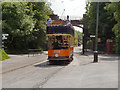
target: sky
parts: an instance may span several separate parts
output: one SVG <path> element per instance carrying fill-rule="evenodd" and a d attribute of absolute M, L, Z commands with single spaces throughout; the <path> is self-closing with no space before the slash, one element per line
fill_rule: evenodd
<path fill-rule="evenodd" d="M 58 14 L 61 18 L 62 13 L 63 13 L 63 16 L 67 16 L 67 15 L 71 16 L 75 16 L 79 17 L 83 18 L 82 17 L 85 12 L 86 0 L 49 0 L 51 3 L 51 7 L 55 14 Z M 65 9 L 65 11 L 63 10 Z M 64 14 L 63 12 L 64 11 Z"/>
<path fill-rule="evenodd" d="M 75 18 L 77 19 L 81 19 L 83 16 L 84 13 L 85 15 L 86 0 L 49 0 L 50 3 L 51 1 L 51 8 L 54 12 L 54 14 L 56 14 L 61 18 L 66 18 L 67 14 L 68 16 L 69 14 L 70 18 L 75 19 Z M 81 28 L 73 27 L 76 29 L 80 31 L 82 31 L 82 29 Z"/>

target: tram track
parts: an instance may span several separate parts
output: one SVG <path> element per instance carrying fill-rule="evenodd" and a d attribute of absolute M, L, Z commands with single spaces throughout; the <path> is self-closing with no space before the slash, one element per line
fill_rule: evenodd
<path fill-rule="evenodd" d="M 43 88 L 43 86 L 46 82 L 47 84 L 47 81 L 51 78 L 55 76 L 53 75 L 55 75 L 62 70 L 66 68 L 64 67 L 70 67 L 71 65 L 70 64 L 74 65 L 74 62 L 71 61 L 69 64 L 62 64 L 62 66 L 63 67 L 59 68 L 51 74 L 47 76 L 44 80 L 44 81 L 41 82 L 36 84 L 36 85 L 33 86 L 33 88 Z M 77 58 L 75 57 L 74 57 L 75 59 Z"/>
<path fill-rule="evenodd" d="M 56 70 L 56 71 L 51 74 L 48 77 L 45 78 L 45 80 L 42 82 L 41 83 L 37 84 L 33 88 L 43 88 L 45 83 L 46 84 L 50 78 L 54 77 L 54 75 L 55 75 L 60 72 L 61 70 L 65 69 L 66 66 L 67 68 L 73 67 L 74 65 L 77 65 L 76 61 L 73 60 L 73 61 L 70 62 L 68 65 L 66 65 Z M 75 56 L 74 59 L 77 59 Z M 76 55 L 75 55 L 76 56 Z"/>
<path fill-rule="evenodd" d="M 66 67 L 64 66 L 60 68 L 56 70 L 56 71 L 49 75 L 45 78 L 44 77 L 44 81 L 41 82 L 36 84 L 36 85 L 33 86 L 33 88 L 42 88 L 45 83 L 52 77 L 64 68 Z"/>
<path fill-rule="evenodd" d="M 15 71 L 21 69 L 34 65 L 43 63 L 49 61 L 47 60 L 41 60 L 43 61 L 38 61 L 30 64 L 18 67 L 7 71 L 5 71 L 1 73 L 0 74 L 4 74 Z"/>
<path fill-rule="evenodd" d="M 15 82 L 18 83 L 22 81 L 22 82 L 26 81 L 25 82 L 29 79 L 27 78 L 31 79 L 34 79 L 32 80 L 31 81 L 33 84 L 30 86 L 28 87 L 33 88 L 42 88 L 42 87 L 49 79 L 55 75 L 60 71 L 66 67 L 68 65 L 60 65 L 62 64 L 58 65 L 56 65 L 52 64 L 54 65 L 48 64 L 50 63 L 46 60 L 39 62 L 32 63 L 34 64 L 29 64 L 29 65 L 14 69 L 15 70 L 11 70 L 4 72 L 3 71 L 4 76 L 4 80 L 3 78 L 5 84 L 4 84 L 5 86 L 4 87 L 8 86 L 9 85 L 6 85 L 10 82 L 12 82 L 11 85 L 10 84 L 9 87 L 16 87 L 16 85 L 14 85 L 14 83 Z M 6 79 L 8 75 L 11 76 L 12 76 L 10 80 L 8 80 Z M 33 83 L 34 82 L 32 81 L 37 78 L 40 77 L 38 80 Z M 30 67 L 33 65 L 35 67 Z M 21 72 L 24 74 L 19 74 Z M 17 79 L 14 80 L 14 78 L 15 78 Z M 13 82 L 12 81 L 12 80 L 15 81 Z M 27 71 L 29 72 L 24 72 Z M 15 74 L 18 73 L 17 75 Z M 30 74 L 31 72 L 31 76 Z M 10 73 L 11 72 L 13 73 Z M 43 75 L 40 75 L 41 74 Z M 36 76 L 37 75 L 39 76 Z M 33 78 L 30 78 L 31 77 Z"/>
<path fill-rule="evenodd" d="M 16 69 L 11 68 L 6 70 L 6 71 L 2 73 L 3 75 L 3 87 L 6 88 L 15 88 L 20 87 L 29 88 L 27 87 L 32 88 L 43 88 L 43 87 L 50 79 L 63 70 L 68 67 L 75 67 L 73 66 L 77 64 L 74 62 L 69 62 L 71 63 L 66 65 L 64 64 L 51 64 L 48 62 L 49 61 L 45 59 L 47 55 L 43 56 L 45 57 L 41 56 L 44 58 L 38 58 L 42 60 L 40 62 L 40 60 L 38 61 L 30 62 L 30 59 L 29 62 L 31 63 L 25 63 L 29 65 L 23 65 L 21 62 L 20 64 L 24 66 L 19 66 L 18 68 L 16 67 L 17 68 L 13 67 Z M 73 58 L 76 59 L 76 58 L 77 57 Z M 36 57 L 35 60 L 37 59 Z M 10 67 L 9 63 L 8 64 Z"/>

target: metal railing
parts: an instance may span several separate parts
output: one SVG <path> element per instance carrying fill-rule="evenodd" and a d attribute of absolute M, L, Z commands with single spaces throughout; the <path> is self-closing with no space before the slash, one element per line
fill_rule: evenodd
<path fill-rule="evenodd" d="M 28 49 L 28 56 L 29 58 L 30 54 L 33 54 L 34 57 L 36 53 L 37 55 L 40 54 L 42 54 L 42 53 L 41 49 Z"/>

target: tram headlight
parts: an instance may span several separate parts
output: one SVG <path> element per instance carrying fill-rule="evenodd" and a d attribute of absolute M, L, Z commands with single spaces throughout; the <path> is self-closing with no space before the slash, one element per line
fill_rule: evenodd
<path fill-rule="evenodd" d="M 55 57 L 58 57 L 60 55 L 56 54 L 55 53 Z"/>

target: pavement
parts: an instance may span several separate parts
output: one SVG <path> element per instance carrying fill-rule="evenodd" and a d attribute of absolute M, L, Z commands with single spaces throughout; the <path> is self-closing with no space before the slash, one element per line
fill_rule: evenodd
<path fill-rule="evenodd" d="M 48 82 L 43 85 L 43 88 L 118 88 L 118 57 L 116 55 L 100 54 L 99 57 L 99 62 L 95 63 L 93 63 L 93 53 L 87 52 L 86 51 L 85 55 L 80 55 L 79 51 L 75 50 L 76 51 L 75 53 L 73 62 L 65 68 L 63 69 L 51 78 L 48 81 Z"/>
<path fill-rule="evenodd" d="M 2 61 L 3 72 L 2 73 L 2 88 L 38 88 L 44 84 L 45 83 L 46 83 L 49 78 L 50 78 L 56 73 L 63 68 L 64 68 L 64 66 L 54 65 L 50 65 L 48 61 L 47 60 L 47 52 L 42 53 L 44 54 L 34 55 L 36 56 L 31 55 L 29 58 L 28 55 L 8 55 L 12 57 L 11 58 L 4 61 Z"/>
<path fill-rule="evenodd" d="M 29 57 L 26 55 L 8 55 L 12 57 L 11 58 L 4 61 L 2 61 L 3 79 L 2 77 L 3 82 L 3 84 L 2 82 L 4 88 L 118 88 L 118 58 L 116 55 L 100 54 L 99 55 L 99 60 L 97 63 L 93 63 L 93 53 L 89 52 L 85 52 L 85 55 L 81 55 L 81 50 L 80 52 L 81 47 L 75 47 L 74 50 L 74 59 L 70 64 L 65 66 L 49 65 L 47 61 L 47 52 L 43 52 L 45 53 L 39 55 L 33 56 L 32 55 Z"/>
<path fill-rule="evenodd" d="M 28 54 L 14 55 L 8 54 L 10 57 L 10 59 L 5 59 L 7 60 L 2 61 L 2 73 L 4 73 L 15 70 L 17 69 L 26 67 L 33 64 L 41 62 L 45 60 L 47 60 L 46 54 L 48 53 L 46 52 L 45 52 L 41 54 L 35 54 L 33 57 L 33 54 L 30 54 L 28 58 Z"/>

